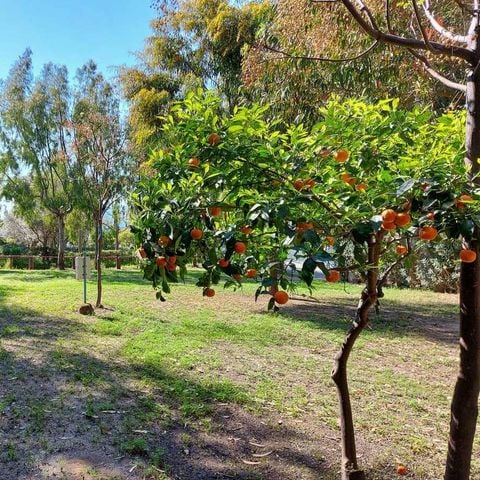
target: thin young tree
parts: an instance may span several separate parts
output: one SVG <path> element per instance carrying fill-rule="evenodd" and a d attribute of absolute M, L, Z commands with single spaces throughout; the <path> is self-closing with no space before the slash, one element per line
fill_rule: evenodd
<path fill-rule="evenodd" d="M 78 84 L 75 96 L 75 106 L 71 125 L 73 133 L 73 148 L 76 159 L 76 169 L 81 187 L 84 205 L 92 214 L 95 224 L 96 251 L 95 260 L 97 275 L 97 292 L 96 307 L 102 307 L 102 272 L 103 226 L 104 216 L 128 185 L 134 171 L 133 158 L 128 149 L 127 130 L 120 110 L 119 97 L 113 85 L 98 72 L 96 64 L 90 61 L 77 71 Z"/>
<path fill-rule="evenodd" d="M 430 0 L 395 3 L 388 0 L 381 1 L 345 0 L 311 0 L 308 7 L 319 8 L 312 13 L 319 18 L 327 12 L 319 10 L 327 4 L 330 9 L 336 4 L 345 7 L 354 23 L 350 27 L 355 34 L 358 28 L 373 41 L 371 45 L 353 59 L 363 58 L 380 44 L 406 49 L 412 56 L 412 69 L 420 70 L 419 66 L 434 79 L 464 95 L 466 100 L 466 112 L 465 161 L 468 167 L 468 176 L 466 180 L 472 190 L 480 186 L 480 44 L 477 39 L 480 32 L 480 12 L 478 0 L 466 2 L 456 0 L 450 4 L 439 2 L 432 4 Z M 470 478 L 471 459 L 478 414 L 478 402 L 480 390 L 480 274 L 479 247 L 480 229 L 476 225 L 471 240 L 465 240 L 466 246 L 477 253 L 477 260 L 472 263 L 462 263 L 460 277 L 460 368 L 451 405 L 451 417 L 447 459 L 444 479 L 449 480 L 466 480 Z M 341 406 L 343 439 L 342 443 L 343 457 L 343 479 L 366 478 L 359 468 L 355 450 L 353 420 L 348 392 L 346 363 L 362 323 L 356 322 L 337 357 L 333 376 L 338 388 Z M 342 58 L 334 59 L 305 55 L 300 57 L 272 46 L 264 45 L 269 49 L 288 57 L 325 61 L 342 62 Z M 445 65 L 457 70 L 459 65 L 465 67 L 466 73 L 464 84 L 447 77 Z M 373 288 L 369 302 L 376 301 L 377 291 Z M 442 71 L 434 67 L 437 59 L 442 59 Z M 442 7 L 442 17 L 434 11 L 434 7 Z M 446 18 L 453 24 L 450 29 L 445 26 Z M 464 27 L 464 32 L 460 34 L 453 31 Z"/>

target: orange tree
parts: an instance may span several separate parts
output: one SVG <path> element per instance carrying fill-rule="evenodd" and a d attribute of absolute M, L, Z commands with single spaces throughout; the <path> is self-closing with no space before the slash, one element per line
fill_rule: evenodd
<path fill-rule="evenodd" d="M 275 310 L 288 301 L 288 292 L 295 289 L 295 277 L 311 288 L 315 270 L 322 270 L 327 281 L 338 282 L 347 271 L 357 270 L 366 280 L 352 325 L 336 357 L 332 376 L 338 390 L 342 433 L 342 478 L 365 478 L 357 463 L 353 423 L 347 380 L 347 362 L 357 337 L 369 322 L 368 311 L 377 303 L 388 275 L 416 247 L 446 236 L 460 240 L 470 240 L 477 220 L 475 199 L 462 196 L 464 175 L 461 115 L 447 114 L 434 121 L 425 110 L 400 111 L 395 101 L 383 101 L 372 106 L 353 100 L 341 103 L 333 99 L 321 112 L 321 120 L 311 129 L 267 120 L 268 109 L 257 106 L 236 108 L 232 115 L 222 114 L 219 100 L 211 93 L 198 91 L 174 106 L 165 120 L 159 146 L 143 166 L 143 176 L 132 196 L 135 222 L 132 228 L 137 238 L 145 275 L 157 290 L 157 297 L 164 302 L 170 283 L 183 278 L 194 256 L 201 262 L 204 272 L 197 283 L 207 297 L 215 296 L 215 286 L 224 281 L 224 287 L 238 287 L 244 277 L 254 278 L 260 283 L 255 295 L 269 294 L 268 309 Z M 290 268 L 294 258 L 303 260 L 302 268 L 293 276 Z M 465 261 L 474 261 L 475 253 L 465 248 L 460 253 Z"/>

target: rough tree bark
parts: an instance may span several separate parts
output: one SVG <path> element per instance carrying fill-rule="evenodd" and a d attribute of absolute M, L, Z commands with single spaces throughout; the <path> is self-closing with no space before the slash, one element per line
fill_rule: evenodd
<path fill-rule="evenodd" d="M 367 325 L 369 309 L 376 304 L 377 296 L 378 266 L 384 232 L 380 231 L 370 236 L 368 242 L 368 267 L 366 285 L 362 293 L 356 313 L 355 319 L 340 350 L 336 355 L 332 378 L 336 385 L 340 408 L 341 438 L 342 449 L 341 474 L 342 480 L 365 480 L 365 473 L 358 468 L 352 410 L 348 386 L 347 367 L 349 356 L 358 337 Z"/>
<path fill-rule="evenodd" d="M 462 262 L 460 274 L 460 365 L 451 406 L 450 433 L 448 447 L 447 461 L 445 471 L 445 480 L 466 480 L 470 479 L 471 458 L 478 414 L 478 404 L 480 389 L 480 264 L 478 242 L 473 240 L 469 246 L 477 252 L 477 260 L 473 263 L 466 263 Z M 467 106 L 466 139 L 466 161 L 470 169 L 469 175 L 472 182 L 478 184 L 480 149 L 480 86 L 479 73 L 472 70 L 468 75 L 466 96 Z M 475 39 L 475 44 L 471 46 L 479 57 L 480 53 Z M 480 233 L 477 228 L 474 236 L 478 238 Z M 477 26 L 476 34 L 480 33 Z"/>
<path fill-rule="evenodd" d="M 57 265 L 58 270 L 65 270 L 65 216 L 61 214 L 57 216 L 58 230 L 58 244 Z"/>

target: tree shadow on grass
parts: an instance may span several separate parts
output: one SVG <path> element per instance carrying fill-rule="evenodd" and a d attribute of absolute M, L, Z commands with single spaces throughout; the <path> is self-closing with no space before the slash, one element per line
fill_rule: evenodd
<path fill-rule="evenodd" d="M 324 458 L 337 447 L 336 439 L 321 438 L 324 432 L 311 432 L 296 428 L 294 423 L 280 424 L 249 414 L 246 408 L 251 400 L 246 392 L 231 382 L 214 379 L 204 381 L 177 372 L 158 362 L 146 364 L 138 361 L 129 366 L 116 357 L 78 347 L 92 319 L 44 317 L 34 310 L 17 308 L 13 310 L 0 303 L 0 370 L 0 479 L 5 480 L 43 478 L 87 479 L 92 478 L 161 478 L 160 470 L 166 471 L 169 478 L 192 480 L 234 479 L 245 480 L 263 480 L 334 478 L 336 473 L 328 469 Z M 252 456 L 267 453 L 265 457 Z"/>
<path fill-rule="evenodd" d="M 421 336 L 428 340 L 440 343 L 453 344 L 458 342 L 458 315 L 452 305 L 432 304 L 425 303 L 419 304 L 402 303 L 398 300 L 382 299 L 378 316 L 372 307 L 370 314 L 370 328 L 375 332 L 403 337 L 412 335 Z M 287 316 L 293 320 L 309 321 L 317 328 L 324 330 L 342 330 L 346 333 L 355 316 L 357 300 L 352 296 L 351 300 L 343 298 L 337 298 L 333 301 L 314 302 L 298 301 L 292 301 L 280 310 L 280 314 Z"/>

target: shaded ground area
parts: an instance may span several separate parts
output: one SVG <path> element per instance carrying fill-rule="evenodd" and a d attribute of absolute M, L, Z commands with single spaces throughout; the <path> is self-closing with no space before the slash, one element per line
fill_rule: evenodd
<path fill-rule="evenodd" d="M 357 289 L 326 288 L 317 292 L 318 302 L 293 301 L 276 316 L 265 314 L 265 301 L 255 304 L 251 297 L 253 286 L 247 285 L 244 293 L 221 293 L 206 301 L 193 286 L 178 286 L 165 304 L 154 301 L 152 292 L 134 272 L 107 274 L 106 305 L 116 305 L 88 319 L 75 313 L 79 285 L 69 275 L 0 273 L 0 479 L 182 479 L 186 480 L 231 479 L 247 480 L 338 479 L 339 439 L 335 392 L 329 378 L 332 359 L 345 332 L 356 302 Z M 396 462 L 405 462 L 411 470 L 410 478 L 439 479 L 446 445 L 449 401 L 457 363 L 455 296 L 413 293 L 391 290 L 370 330 L 362 337 L 352 360 L 351 379 L 361 462 L 367 467 L 370 479 L 394 479 Z M 471 479 L 480 478 L 478 461 Z M 399 303 L 408 296 L 407 309 Z"/>

